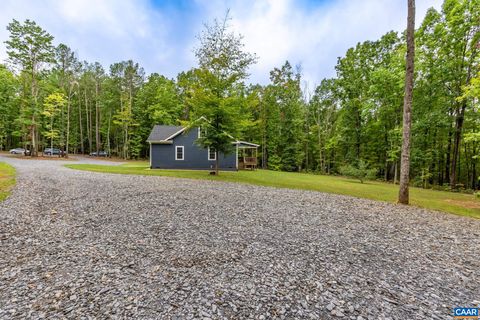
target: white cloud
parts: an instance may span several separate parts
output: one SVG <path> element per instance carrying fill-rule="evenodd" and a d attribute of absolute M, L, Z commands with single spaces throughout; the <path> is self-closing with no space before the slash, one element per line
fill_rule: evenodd
<path fill-rule="evenodd" d="M 261 0 L 249 2 L 243 0 L 219 1 L 197 0 L 182 8 L 158 8 L 147 0 L 49 0 L 43 1 L 7 0 L 2 2 L 2 10 L 0 14 L 0 59 L 4 60 L 6 55 L 3 43 L 9 37 L 5 27 L 14 18 L 21 21 L 27 18 L 33 19 L 55 37 L 56 43 L 64 42 L 78 52 L 81 59 L 100 62 L 106 66 L 114 62 L 129 59 L 137 61 L 149 72 L 157 72 L 174 78 L 178 72 L 189 69 L 196 64 L 192 51 L 196 43 L 195 35 L 201 31 L 202 23 L 223 17 L 227 9 L 231 8 L 232 28 L 243 35 L 247 50 L 258 54 L 260 60 L 251 70 L 251 82 L 267 83 L 270 70 L 281 65 L 288 59 L 293 64 L 301 63 L 304 77 L 310 84 L 310 88 L 324 77 L 334 76 L 337 57 L 342 56 L 349 47 L 366 40 L 375 40 L 390 30 L 402 31 L 406 24 L 406 0 L 343 0 L 308 3 L 308 1 L 282 0 Z M 430 6 L 440 9 L 441 0 L 417 1 L 417 26 Z"/>
<path fill-rule="evenodd" d="M 168 29 L 167 20 L 163 18 L 161 13 L 152 9 L 147 1 L 83 0 L 76 1 L 72 0 L 52 0 L 41 2 L 33 1 L 17 0 L 8 2 L 3 4 L 4 9 L 0 14 L 0 24 L 2 28 L 0 32 L 0 39 L 2 43 L 0 47 L 0 59 L 4 60 L 6 56 L 3 43 L 8 37 L 8 33 L 4 28 L 14 18 L 18 20 L 33 19 L 42 27 L 55 37 L 55 44 L 65 43 L 78 53 L 80 58 L 90 61 L 99 61 L 107 67 L 111 63 L 123 60 L 132 59 L 147 67 L 148 71 L 154 71 L 171 52 L 170 46 L 166 43 Z"/>
<path fill-rule="evenodd" d="M 368 0 L 359 1 L 349 0 L 340 0 L 321 3 L 316 7 L 310 6 L 298 6 L 299 2 L 292 0 L 266 0 L 257 2 L 252 6 L 245 6 L 244 1 L 239 0 L 231 4 L 232 22 L 233 28 L 244 36 L 247 49 L 258 54 L 260 58 L 259 62 L 252 70 L 252 81 L 268 82 L 269 71 L 282 64 L 288 59 L 293 64 L 301 64 L 304 77 L 312 85 L 319 82 L 323 77 L 331 77 L 335 75 L 334 67 L 337 61 L 337 57 L 344 55 L 347 49 L 359 42 L 377 39 L 390 30 L 403 31 L 406 25 L 406 1 Z M 428 8 L 433 6 L 440 10 L 441 0 L 425 0 L 417 3 L 416 14 L 417 25 L 421 22 Z M 214 4 L 211 15 L 222 16 L 227 8 Z"/>

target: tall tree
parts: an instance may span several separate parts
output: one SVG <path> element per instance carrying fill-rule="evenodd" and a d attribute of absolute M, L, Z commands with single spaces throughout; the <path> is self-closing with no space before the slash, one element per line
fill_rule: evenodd
<path fill-rule="evenodd" d="M 312 114 L 310 130 L 315 133 L 315 138 L 316 146 L 313 148 L 316 155 L 313 159 L 313 163 L 316 163 L 315 169 L 322 173 L 330 173 L 330 166 L 331 160 L 327 153 L 331 150 L 330 146 L 333 136 L 334 138 L 335 123 L 337 115 L 337 99 L 335 91 L 336 82 L 332 79 L 323 79 L 320 85 L 316 88 L 313 96 L 309 103 L 310 113 Z"/>
<path fill-rule="evenodd" d="M 110 68 L 111 76 L 114 78 L 117 86 L 120 108 L 113 116 L 113 123 L 119 126 L 122 131 L 122 155 L 124 159 L 128 159 L 130 156 L 130 139 L 133 129 L 138 126 L 133 113 L 134 107 L 133 109 L 134 100 L 139 89 L 143 85 L 144 79 L 144 69 L 137 63 L 135 63 L 131 60 L 113 64 Z"/>
<path fill-rule="evenodd" d="M 19 68 L 21 73 L 25 75 L 25 82 L 23 82 L 23 91 L 27 99 L 23 114 L 23 123 L 30 130 L 31 148 L 31 155 L 35 157 L 38 153 L 38 146 L 37 142 L 38 138 L 38 119 L 41 109 L 38 104 L 39 90 L 38 80 L 40 72 L 46 63 L 50 63 L 54 62 L 54 48 L 52 44 L 53 37 L 39 26 L 33 21 L 27 19 L 23 24 L 16 20 L 14 20 L 8 25 L 7 29 L 10 33 L 9 39 L 5 42 L 7 46 L 7 52 L 10 62 Z M 29 87 L 30 91 L 29 94 L 26 93 Z"/>
<path fill-rule="evenodd" d="M 16 122 L 18 115 L 18 110 L 19 100 L 16 93 L 18 92 L 19 85 L 18 80 L 13 73 L 4 66 L 0 64 L 0 151 L 14 145 L 14 139 L 18 134 Z"/>
<path fill-rule="evenodd" d="M 409 186 L 410 164 L 411 123 L 411 116 L 413 96 L 414 76 L 414 62 L 415 44 L 414 40 L 415 24 L 415 0 L 408 0 L 407 34 L 407 46 L 406 65 L 405 86 L 405 90 L 403 114 L 403 129 L 402 146 L 401 159 L 400 184 L 398 202 L 404 204 L 409 204 Z"/>
<path fill-rule="evenodd" d="M 68 157 L 69 152 L 71 119 L 72 114 L 71 109 L 73 96 L 76 92 L 78 94 L 79 83 L 77 78 L 81 65 L 73 51 L 66 44 L 59 44 L 56 48 L 56 63 L 53 72 L 58 74 L 58 85 L 64 92 L 66 99 L 66 112 L 61 111 L 61 125 L 62 147 L 64 147 L 65 153 Z M 64 118 L 66 118 L 66 125 L 64 119 Z"/>
<path fill-rule="evenodd" d="M 270 133 L 270 138 L 278 132 L 280 138 L 275 141 L 275 145 L 271 144 L 270 156 L 268 160 L 270 164 L 270 168 L 275 168 L 287 171 L 295 171 L 300 169 L 304 159 L 305 153 L 303 148 L 304 142 L 304 135 L 303 128 L 305 108 L 302 98 L 302 93 L 300 85 L 301 77 L 299 68 L 294 69 L 288 61 L 280 68 L 275 68 L 270 73 L 270 79 L 272 83 L 270 87 L 272 97 L 269 103 L 275 116 L 270 123 L 274 131 Z"/>
<path fill-rule="evenodd" d="M 94 69 L 95 91 L 95 140 L 96 154 L 98 155 L 101 148 L 100 121 L 101 121 L 100 114 L 101 116 L 100 107 L 100 95 L 101 85 L 103 81 L 104 75 L 105 77 L 105 72 L 103 68 L 100 63 L 96 62 L 94 65 Z"/>
<path fill-rule="evenodd" d="M 457 188 L 458 169 L 463 127 L 465 123 L 465 112 L 470 105 L 466 99 L 456 99 L 462 95 L 462 88 L 469 85 L 472 77 L 475 75 L 475 67 L 478 66 L 478 57 L 480 38 L 480 1 L 476 0 L 446 0 L 443 5 L 442 9 L 443 13 L 443 20 L 439 25 L 443 32 L 443 37 L 441 37 L 441 53 L 444 58 L 443 63 L 447 67 L 445 83 L 452 94 L 452 109 L 455 123 L 453 133 L 453 146 L 450 175 L 450 184 L 451 188 Z"/>
<path fill-rule="evenodd" d="M 200 45 L 195 52 L 199 65 L 196 74 L 199 80 L 192 98 L 195 108 L 194 112 L 197 117 L 204 116 L 207 120 L 203 134 L 197 141 L 202 147 L 214 148 L 216 155 L 215 171 L 218 176 L 219 160 L 219 152 L 227 154 L 232 152 L 232 135 L 236 135 L 241 99 L 239 92 L 240 82 L 248 76 L 247 72 L 250 65 L 256 62 L 256 55 L 244 51 L 242 37 L 228 30 L 228 12 L 222 21 L 214 20 L 213 25 L 205 25 L 205 29 L 199 37 Z"/>
<path fill-rule="evenodd" d="M 48 139 L 50 139 L 50 146 L 53 150 L 54 144 L 54 140 L 59 137 L 59 130 L 55 128 L 54 121 L 55 116 L 59 113 L 65 104 L 65 96 L 61 93 L 52 93 L 45 98 L 44 102 L 42 115 L 44 115 L 48 120 L 46 125 L 47 129 L 44 133 L 44 136 Z"/>

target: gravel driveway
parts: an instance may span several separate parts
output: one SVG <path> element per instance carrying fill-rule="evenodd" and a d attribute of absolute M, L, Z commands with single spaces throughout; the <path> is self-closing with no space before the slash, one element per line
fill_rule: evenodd
<path fill-rule="evenodd" d="M 314 319 L 342 318 L 351 319 L 452 319 L 452 307 L 478 305 L 480 298 L 480 220 L 343 196 L 313 192 L 160 177 L 117 175 L 76 171 L 62 167 L 64 161 L 34 161 L 0 157 L 17 168 L 18 178 L 13 194 L 0 205 L 0 318 L 140 318 L 173 319 L 197 318 Z"/>

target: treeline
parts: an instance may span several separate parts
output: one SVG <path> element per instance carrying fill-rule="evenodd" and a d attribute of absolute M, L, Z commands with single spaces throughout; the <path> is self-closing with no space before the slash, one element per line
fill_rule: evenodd
<path fill-rule="evenodd" d="M 85 153 L 102 150 L 127 159 L 148 157 L 147 137 L 154 124 L 172 124 L 187 123 L 199 115 L 194 103 L 200 94 L 198 67 L 181 73 L 173 80 L 156 73 L 146 76 L 141 66 L 130 60 L 112 64 L 107 71 L 101 64 L 81 61 L 68 46 L 61 44 L 55 47 L 53 37 L 32 21 L 19 22 L 14 20 L 7 28 L 10 32 L 7 48 L 9 68 L 0 65 L 0 146 L 4 149 L 23 146 L 35 151 L 52 145 L 70 153 Z M 287 62 L 271 71 L 269 85 L 250 85 L 238 80 L 228 90 L 228 96 L 235 96 L 237 124 L 233 133 L 240 139 L 260 143 L 259 161 L 264 168 L 291 171 L 312 171 L 324 174 L 337 174 L 345 167 L 364 168 L 376 172 L 376 178 L 396 182 L 399 171 L 406 46 L 404 36 L 390 31 L 376 41 L 366 41 L 348 50 L 336 65 L 337 77 L 325 79 L 311 92 L 305 89 L 300 69 Z M 446 0 L 440 13 L 431 8 L 416 33 L 415 82 L 413 106 L 411 172 L 413 184 L 426 187 L 433 185 L 479 189 L 480 129 L 480 76 L 479 72 L 480 4 L 479 0 Z"/>

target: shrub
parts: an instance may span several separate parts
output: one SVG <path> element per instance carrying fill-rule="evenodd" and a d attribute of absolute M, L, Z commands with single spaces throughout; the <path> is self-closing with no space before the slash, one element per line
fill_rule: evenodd
<path fill-rule="evenodd" d="M 365 162 L 360 160 L 357 166 L 347 165 L 341 167 L 340 169 L 340 173 L 345 176 L 357 179 L 362 183 L 366 180 L 371 180 L 375 179 L 377 173 L 377 169 L 369 169 Z"/>
<path fill-rule="evenodd" d="M 276 155 L 273 155 L 268 158 L 268 169 L 276 171 L 280 171 L 281 169 L 281 161 L 280 157 Z"/>
<path fill-rule="evenodd" d="M 479 191 L 475 193 L 474 194 L 476 199 L 480 200 L 480 191 Z"/>

